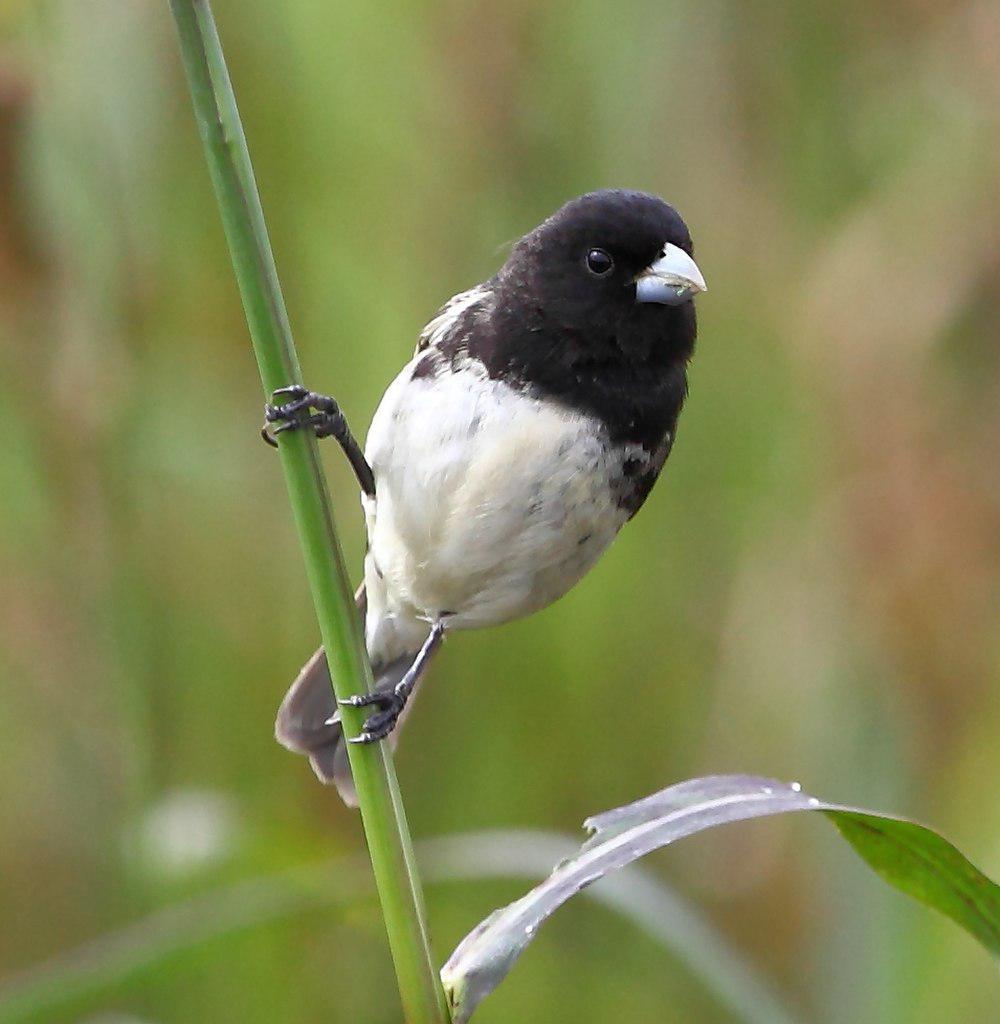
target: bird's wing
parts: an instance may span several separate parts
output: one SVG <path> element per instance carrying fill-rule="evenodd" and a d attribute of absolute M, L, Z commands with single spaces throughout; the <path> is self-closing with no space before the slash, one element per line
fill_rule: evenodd
<path fill-rule="evenodd" d="M 274 734 L 281 745 L 294 752 L 308 756 L 316 775 L 324 784 L 334 784 L 347 806 L 357 806 L 357 797 L 348 759 L 324 648 L 320 647 L 303 667 L 288 691 L 278 711 Z M 374 687 L 383 691 L 390 690 L 401 680 L 413 661 L 415 650 L 406 650 L 387 661 L 377 656 L 373 659 Z M 400 730 L 415 702 L 412 694 L 390 738 L 390 745 L 394 749 L 399 738 Z M 366 587 L 362 582 L 355 595 L 359 615 L 364 622 L 368 607 Z M 420 639 L 413 646 L 419 651 Z"/>
<path fill-rule="evenodd" d="M 431 346 L 437 344 L 447 336 L 465 311 L 488 297 L 492 293 L 485 284 L 481 284 L 457 294 L 448 300 L 425 326 L 419 337 L 415 352 L 416 355 Z"/>

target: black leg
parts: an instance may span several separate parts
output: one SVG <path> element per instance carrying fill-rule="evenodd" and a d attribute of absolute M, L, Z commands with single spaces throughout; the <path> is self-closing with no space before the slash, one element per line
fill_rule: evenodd
<path fill-rule="evenodd" d="M 416 684 L 419 680 L 431 658 L 444 639 L 444 625 L 436 621 L 413 662 L 399 683 L 390 691 L 380 691 L 349 697 L 338 703 L 354 707 L 378 706 L 379 711 L 368 717 L 360 734 L 350 739 L 351 743 L 367 744 L 385 739 L 393 730 Z"/>
<path fill-rule="evenodd" d="M 272 397 L 276 400 L 280 397 L 290 397 L 292 401 L 282 404 L 265 404 L 265 423 L 261 431 L 262 438 L 271 446 L 277 447 L 276 435 L 287 430 L 299 429 L 303 426 L 311 427 L 318 438 L 332 436 L 338 441 L 353 469 L 363 492 L 369 497 L 375 497 L 375 487 L 373 473 L 338 404 L 332 397 L 313 392 L 301 385 L 292 385 L 275 391 Z M 280 423 L 275 428 L 269 429 L 271 423 Z"/>

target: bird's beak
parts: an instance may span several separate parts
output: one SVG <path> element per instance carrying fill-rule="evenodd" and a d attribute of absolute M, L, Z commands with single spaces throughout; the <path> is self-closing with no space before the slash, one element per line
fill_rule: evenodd
<path fill-rule="evenodd" d="M 695 261 L 680 247 L 667 243 L 660 257 L 636 277 L 636 301 L 640 303 L 654 303 L 670 305 L 679 305 L 689 300 L 696 294 L 707 290 L 707 285 Z"/>

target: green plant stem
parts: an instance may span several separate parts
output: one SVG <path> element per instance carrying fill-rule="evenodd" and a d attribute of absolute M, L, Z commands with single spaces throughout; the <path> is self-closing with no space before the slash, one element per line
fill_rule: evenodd
<path fill-rule="evenodd" d="M 288 384 L 302 381 L 242 126 L 208 0 L 170 0 L 196 115 L 266 395 Z M 444 1024 L 449 1016 L 429 947 L 422 900 L 409 833 L 388 746 L 382 743 L 368 746 L 347 746 L 366 836 L 406 1018 L 412 1024 Z M 289 431 L 280 435 L 279 454 L 306 563 L 307 573 L 336 696 L 341 697 L 371 689 L 371 674 L 314 438 L 310 431 Z M 343 725 L 348 737 L 358 734 L 365 714 L 359 709 L 343 708 Z"/>

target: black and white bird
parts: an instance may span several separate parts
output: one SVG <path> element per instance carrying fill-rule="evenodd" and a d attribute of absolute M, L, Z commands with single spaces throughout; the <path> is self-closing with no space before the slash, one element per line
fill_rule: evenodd
<path fill-rule="evenodd" d="M 295 386 L 281 390 L 285 402 L 265 409 L 274 433 L 305 426 L 340 442 L 359 476 L 368 537 L 364 584 L 357 594 L 377 688 L 349 702 L 375 708 L 355 742 L 372 742 L 388 737 L 435 650 L 449 631 L 499 624 L 542 609 L 566 593 L 588 571 L 646 499 L 673 445 L 696 336 L 695 295 L 707 287 L 694 258 L 690 234 L 678 212 L 656 196 L 634 191 L 604 190 L 575 198 L 516 243 L 495 277 L 450 299 L 424 329 L 412 359 L 388 388 L 375 414 L 362 455 L 334 399 Z M 334 783 L 348 804 L 357 802 L 322 648 L 304 667 L 279 709 L 275 735 L 285 747 L 308 755 L 319 779 Z"/>

